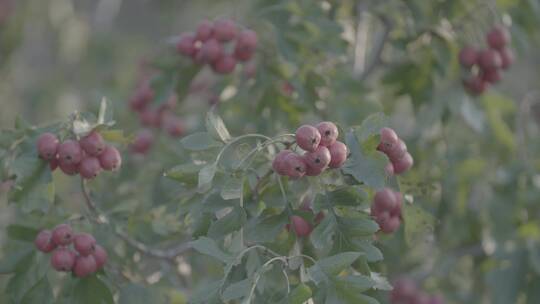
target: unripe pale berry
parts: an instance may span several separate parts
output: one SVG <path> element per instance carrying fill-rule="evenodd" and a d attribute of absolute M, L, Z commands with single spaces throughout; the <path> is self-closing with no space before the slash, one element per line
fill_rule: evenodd
<path fill-rule="evenodd" d="M 275 172 L 280 175 L 286 175 L 288 171 L 286 165 L 285 158 L 288 154 L 293 153 L 291 150 L 281 150 L 275 157 L 272 163 L 272 167 Z"/>
<path fill-rule="evenodd" d="M 61 171 L 65 174 L 71 176 L 78 174 L 79 166 L 78 164 L 68 163 L 64 162 L 66 161 L 59 160 L 58 162 L 58 166 L 59 166 Z"/>
<path fill-rule="evenodd" d="M 507 48 L 501 48 L 503 49 L 499 50 L 499 54 L 501 58 L 502 63 L 500 68 L 507 69 L 513 64 L 514 60 L 514 55 L 511 49 Z"/>
<path fill-rule="evenodd" d="M 303 125 L 297 129 L 295 135 L 296 133 L 296 142 L 300 148 L 306 151 L 311 152 L 315 151 L 319 145 L 321 140 L 321 135 L 318 130 L 314 127 L 310 125 Z"/>
<path fill-rule="evenodd" d="M 74 248 L 80 255 L 85 256 L 86 256 L 90 254 L 94 251 L 96 243 L 96 242 L 95 238 L 91 235 L 87 233 L 81 233 L 74 236 L 73 243 Z"/>
<path fill-rule="evenodd" d="M 172 137 L 179 137 L 185 134 L 185 127 L 183 122 L 182 119 L 175 115 L 171 114 L 164 116 L 163 123 L 163 129 Z"/>
<path fill-rule="evenodd" d="M 399 143 L 399 139 L 396 133 L 393 129 L 387 127 L 380 129 L 380 143 L 378 147 L 378 150 L 383 151 L 381 152 L 388 153 L 394 147 Z"/>
<path fill-rule="evenodd" d="M 67 140 L 60 144 L 58 148 L 58 154 L 60 162 L 66 164 L 79 164 L 82 159 L 83 153 L 80 145 L 77 141 L 71 140 Z"/>
<path fill-rule="evenodd" d="M 233 72 L 235 68 L 236 64 L 236 59 L 230 55 L 228 55 L 224 54 L 214 62 L 212 66 L 214 71 L 219 74 L 227 74 Z"/>
<path fill-rule="evenodd" d="M 100 155 L 99 160 L 100 166 L 105 170 L 113 171 L 118 169 L 121 166 L 122 160 L 121 156 L 119 152 L 115 147 L 111 146 L 106 146 L 104 152 Z"/>
<path fill-rule="evenodd" d="M 329 151 L 327 147 L 323 146 L 319 146 L 314 152 L 308 152 L 304 155 L 304 159 L 306 163 L 307 166 L 312 168 L 314 169 L 323 170 L 327 167 L 331 160 L 331 156 Z"/>
<path fill-rule="evenodd" d="M 408 170 L 412 167 L 414 162 L 412 157 L 410 153 L 407 152 L 403 157 L 393 162 L 394 170 L 395 174 L 400 174 Z"/>
<path fill-rule="evenodd" d="M 70 244 L 73 240 L 74 235 L 72 229 L 69 225 L 65 224 L 62 224 L 55 227 L 52 233 L 52 241 L 58 246 L 65 246 Z"/>
<path fill-rule="evenodd" d="M 213 29 L 212 24 L 211 22 L 207 20 L 202 20 L 204 21 L 200 22 L 197 28 L 196 33 L 196 39 L 201 41 L 204 42 L 211 38 Z"/>
<path fill-rule="evenodd" d="M 407 151 L 407 147 L 404 141 L 400 139 L 397 145 L 396 145 L 386 153 L 389 159 L 393 162 L 403 157 Z M 394 167 L 394 171 L 395 173 L 395 169 Z"/>
<path fill-rule="evenodd" d="M 108 256 L 107 253 L 104 248 L 99 245 L 95 245 L 94 251 L 92 254 L 96 262 L 97 269 L 101 269 L 105 264 L 107 260 Z"/>
<path fill-rule="evenodd" d="M 488 70 L 484 70 L 482 73 L 482 77 L 484 81 L 493 84 L 499 82 L 502 78 L 502 76 L 500 70 L 501 69 L 490 69 Z"/>
<path fill-rule="evenodd" d="M 36 248 L 40 251 L 45 253 L 49 253 L 50 252 L 56 248 L 56 244 L 52 241 L 52 232 L 49 230 L 41 230 L 37 235 L 34 241 Z"/>
<path fill-rule="evenodd" d="M 231 20 L 227 19 L 222 19 L 214 22 L 213 29 L 213 37 L 220 41 L 225 42 L 229 41 L 235 38 L 237 34 L 237 27 L 235 22 Z"/>
<path fill-rule="evenodd" d="M 50 258 L 50 262 L 52 266 L 55 270 L 60 271 L 67 272 L 72 270 L 75 263 L 76 258 L 76 254 L 68 248 L 57 248 L 53 253 Z"/>
<path fill-rule="evenodd" d="M 73 269 L 73 273 L 78 277 L 82 278 L 87 276 L 97 271 L 97 264 L 94 257 L 91 255 L 87 255 L 89 256 L 78 256 L 76 259 L 75 264 Z"/>
<path fill-rule="evenodd" d="M 221 44 L 215 39 L 212 38 L 203 43 L 203 44 L 201 48 L 201 52 L 203 57 L 205 61 L 211 63 L 217 60 L 222 56 L 223 52 Z"/>
<path fill-rule="evenodd" d="M 345 162 L 347 158 L 348 150 L 347 146 L 343 143 L 339 141 L 336 141 L 336 142 L 328 147 L 329 153 L 330 151 L 331 160 L 328 166 L 331 168 L 340 168 Z"/>
<path fill-rule="evenodd" d="M 492 48 L 496 49 L 500 49 L 504 47 L 509 43 L 510 39 L 510 34 L 507 29 L 507 28 L 500 26 L 496 26 L 498 27 L 494 27 L 487 35 L 486 38 L 488 45 Z"/>
<path fill-rule="evenodd" d="M 196 49 L 195 46 L 196 38 L 194 34 L 192 33 L 188 33 L 183 35 L 182 35 L 176 46 L 177 51 L 181 54 L 187 56 L 191 56 L 195 53 Z"/>
<path fill-rule="evenodd" d="M 303 157 L 300 156 L 294 153 L 289 153 L 289 154 L 285 156 L 285 161 L 284 166 L 286 173 L 286 175 L 294 179 L 299 178 L 305 175 L 306 171 L 306 164 Z"/>
<path fill-rule="evenodd" d="M 474 96 L 477 96 L 481 94 L 487 89 L 488 85 L 480 76 L 474 76 L 463 80 L 463 84 L 468 93 Z"/>
<path fill-rule="evenodd" d="M 136 137 L 134 141 L 131 145 L 130 148 L 132 152 L 140 154 L 146 154 L 149 150 L 152 145 L 154 140 L 154 136 L 152 132 L 150 130 L 144 129 L 137 133 Z"/>
<path fill-rule="evenodd" d="M 43 159 L 48 160 L 55 159 L 59 145 L 59 140 L 54 134 L 50 133 L 43 133 L 38 137 L 37 142 L 37 149 L 39 156 Z"/>
<path fill-rule="evenodd" d="M 88 155 L 95 156 L 99 156 L 103 151 L 105 147 L 105 142 L 102 136 L 97 132 L 96 131 L 92 131 L 92 132 L 83 138 L 79 141 L 81 147 Z"/>
<path fill-rule="evenodd" d="M 310 223 L 309 223 L 303 218 L 299 216 L 294 215 L 290 218 L 291 222 L 291 226 L 293 230 L 298 237 L 307 237 L 311 233 L 313 228 L 312 227 Z"/>
<path fill-rule="evenodd" d="M 459 56 L 459 61 L 461 65 L 465 68 L 470 68 L 478 62 L 478 53 L 476 49 L 472 47 L 466 46 L 460 51 Z"/>
<path fill-rule="evenodd" d="M 92 179 L 96 177 L 101 172 L 102 168 L 99 159 L 96 157 L 91 156 L 89 157 L 85 157 L 81 162 L 78 169 L 81 176 L 82 177 L 86 179 Z"/>
<path fill-rule="evenodd" d="M 328 121 L 324 122 L 318 123 L 316 127 L 321 135 L 321 140 L 320 145 L 325 146 L 327 147 L 331 145 L 336 141 L 339 134 L 337 126 L 333 123 Z"/>
<path fill-rule="evenodd" d="M 497 51 L 492 49 L 488 49 L 480 51 L 479 56 L 479 60 L 478 58 L 479 65 L 483 70 L 487 70 L 501 67 L 502 63 L 501 57 Z"/>

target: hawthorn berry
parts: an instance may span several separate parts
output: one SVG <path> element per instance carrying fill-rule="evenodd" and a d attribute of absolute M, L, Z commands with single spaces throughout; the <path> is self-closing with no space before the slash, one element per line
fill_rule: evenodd
<path fill-rule="evenodd" d="M 384 211 L 388 211 L 392 210 L 397 207 L 397 200 L 393 190 L 389 188 L 384 188 L 383 190 L 377 191 L 374 197 L 374 203 L 372 207 L 372 213 L 379 213 Z"/>
<path fill-rule="evenodd" d="M 55 134 L 49 133 L 43 133 L 38 137 L 37 142 L 37 147 L 38 153 L 41 158 L 45 160 L 51 160 L 56 158 L 57 151 L 59 146 L 59 141 Z"/>
<path fill-rule="evenodd" d="M 214 71 L 219 74 L 227 74 L 233 72 L 235 68 L 236 64 L 236 60 L 233 56 L 225 54 L 224 54 L 214 62 L 212 66 Z"/>
<path fill-rule="evenodd" d="M 213 36 L 218 40 L 222 42 L 226 42 L 231 40 L 235 38 L 237 34 L 237 27 L 234 21 L 227 19 L 221 19 L 216 21 L 215 20 L 213 27 Z"/>
<path fill-rule="evenodd" d="M 66 161 L 59 160 L 58 163 L 58 165 L 61 171 L 65 174 L 71 176 L 78 174 L 79 166 L 78 164 L 68 163 L 64 162 Z"/>
<path fill-rule="evenodd" d="M 90 157 L 85 157 L 80 163 L 78 169 L 78 171 L 81 176 L 82 177 L 86 179 L 92 179 L 96 177 L 101 172 L 102 168 L 99 160 L 97 157 L 89 156 Z"/>
<path fill-rule="evenodd" d="M 119 152 L 115 147 L 111 146 L 106 146 L 104 151 L 103 152 L 99 157 L 99 162 L 101 167 L 105 170 L 111 171 L 112 170 L 116 170 L 121 167 L 122 160 L 121 156 Z"/>
<path fill-rule="evenodd" d="M 172 114 L 169 114 L 164 117 L 163 124 L 163 129 L 172 137 L 178 137 L 182 136 L 185 132 L 185 127 L 183 122 L 182 119 L 177 116 Z"/>
<path fill-rule="evenodd" d="M 502 64 L 502 60 L 501 57 L 497 51 L 492 49 L 487 49 L 479 52 L 479 59 L 478 57 L 479 66 L 484 70 L 488 70 L 493 69 L 500 68 Z"/>
<path fill-rule="evenodd" d="M 94 248 L 94 250 L 92 254 L 96 262 L 97 269 L 101 269 L 105 264 L 107 260 L 108 256 L 106 250 L 105 252 L 104 248 L 99 245 L 96 244 Z"/>
<path fill-rule="evenodd" d="M 196 39 L 200 41 L 204 42 L 211 38 L 212 37 L 213 27 L 211 22 L 207 20 L 202 20 L 197 27 L 196 34 Z"/>
<path fill-rule="evenodd" d="M 58 150 L 58 154 L 60 163 L 66 165 L 73 164 L 77 164 L 81 162 L 83 154 L 80 144 L 74 140 L 67 140 L 59 145 Z"/>
<path fill-rule="evenodd" d="M 52 241 L 58 246 L 65 246 L 70 244 L 73 240 L 73 233 L 72 229 L 69 225 L 65 224 L 61 224 L 57 226 L 53 229 L 52 236 Z"/>
<path fill-rule="evenodd" d="M 56 248 L 56 244 L 52 241 L 52 232 L 49 230 L 41 230 L 37 235 L 34 241 L 34 243 L 37 249 L 42 252 L 47 253 L 51 252 L 52 251 Z"/>
<path fill-rule="evenodd" d="M 305 153 L 303 157 L 307 166 L 312 169 L 319 170 L 324 170 L 329 164 L 331 160 L 331 155 L 327 147 L 323 146 L 318 146 L 315 151 Z"/>
<path fill-rule="evenodd" d="M 324 122 L 318 123 L 316 127 L 319 131 L 321 135 L 321 140 L 320 145 L 325 146 L 327 147 L 331 145 L 336 141 L 339 134 L 337 126 L 333 123 L 328 121 Z"/>
<path fill-rule="evenodd" d="M 176 46 L 177 51 L 181 54 L 187 56 L 191 56 L 195 53 L 196 49 L 195 45 L 196 39 L 195 35 L 192 33 L 188 33 L 183 35 L 182 35 Z"/>
<path fill-rule="evenodd" d="M 403 157 L 407 151 L 407 147 L 404 141 L 400 139 L 398 142 L 398 144 L 396 145 L 386 153 L 388 157 L 391 161 L 394 161 L 399 159 Z M 394 170 L 395 172 L 395 167 Z"/>
<path fill-rule="evenodd" d="M 509 43 L 510 39 L 510 34 L 507 29 L 507 28 L 500 26 L 496 26 L 486 35 L 486 39 L 489 46 L 494 49 L 501 49 L 504 47 Z"/>
<path fill-rule="evenodd" d="M 252 30 L 247 29 L 240 32 L 236 41 L 236 47 L 240 49 L 243 49 L 252 51 L 256 49 L 257 44 L 258 40 L 256 32 Z"/>
<path fill-rule="evenodd" d="M 406 152 L 400 159 L 393 161 L 393 165 L 395 174 L 400 174 L 410 169 L 413 165 L 414 161 L 410 153 Z"/>
<path fill-rule="evenodd" d="M 215 39 L 211 38 L 202 44 L 201 49 L 201 53 L 205 62 L 207 62 L 211 63 L 217 60 L 222 56 L 223 52 L 221 44 Z"/>
<path fill-rule="evenodd" d="M 478 53 L 476 49 L 472 47 L 468 46 L 466 46 L 460 51 L 459 56 L 459 61 L 463 68 L 470 68 L 474 65 L 478 63 Z"/>
<path fill-rule="evenodd" d="M 308 166 L 307 165 L 305 175 L 308 176 L 316 176 L 321 175 L 325 168 L 320 168 Z"/>
<path fill-rule="evenodd" d="M 284 165 L 283 165 L 285 169 L 286 175 L 294 179 L 299 178 L 305 175 L 306 171 L 306 167 L 307 167 L 303 157 L 300 156 L 294 153 L 290 153 L 284 157 Z"/>
<path fill-rule="evenodd" d="M 395 232 L 399 227 L 401 223 L 401 221 L 399 217 L 394 217 L 390 216 L 387 220 L 383 221 L 382 220 L 379 224 L 382 232 L 385 233 L 389 234 Z"/>
<path fill-rule="evenodd" d="M 482 78 L 485 82 L 493 84 L 498 82 L 503 78 L 499 69 L 490 69 L 488 70 L 483 70 L 482 73 Z"/>
<path fill-rule="evenodd" d="M 401 301 L 406 302 L 413 298 L 418 291 L 417 286 L 414 281 L 406 278 L 402 278 L 394 282 L 393 286 L 394 288 L 391 293 L 390 296 L 392 303 L 398 303 Z"/>
<path fill-rule="evenodd" d="M 130 147 L 131 151 L 138 154 L 146 154 L 149 150 L 153 143 L 154 139 L 154 135 L 153 134 L 150 130 L 144 129 L 137 133 L 135 140 L 133 142 Z"/>
<path fill-rule="evenodd" d="M 250 60 L 253 56 L 254 52 L 250 50 L 241 48 L 235 47 L 234 54 L 235 59 L 236 59 L 243 62 Z"/>
<path fill-rule="evenodd" d="M 290 225 L 295 233 L 298 237 L 305 237 L 309 236 L 313 229 L 312 225 L 302 217 L 296 215 L 292 215 L 290 219 L 291 223 L 291 225 Z"/>
<path fill-rule="evenodd" d="M 507 69 L 513 64 L 514 60 L 514 55 L 511 49 L 507 48 L 503 48 L 499 50 L 499 54 L 501 58 L 501 68 L 503 69 Z"/>
<path fill-rule="evenodd" d="M 91 235 L 87 233 L 78 233 L 80 234 L 76 234 L 73 240 L 73 244 L 74 248 L 80 255 L 85 256 L 89 255 L 93 253 L 95 248 L 96 242 L 95 238 Z"/>
<path fill-rule="evenodd" d="M 89 255 L 87 256 L 77 256 L 73 270 L 73 272 L 76 276 L 81 278 L 89 275 L 97 271 L 97 264 L 95 259 L 93 255 Z"/>
<path fill-rule="evenodd" d="M 50 260 L 52 266 L 55 270 L 60 271 L 67 272 L 72 270 L 74 265 L 75 265 L 76 255 L 74 252 L 67 248 L 58 248 L 52 253 Z"/>
<path fill-rule="evenodd" d="M 395 131 L 393 129 L 385 127 L 380 130 L 380 143 L 378 147 L 378 150 L 383 151 L 381 152 L 387 153 L 393 149 L 399 142 L 399 138 Z"/>
<path fill-rule="evenodd" d="M 286 165 L 285 158 L 288 154 L 293 153 L 291 150 L 281 150 L 275 157 L 272 163 L 272 167 L 275 172 L 280 175 L 287 175 L 287 169 Z"/>
<path fill-rule="evenodd" d="M 336 141 L 336 142 L 329 146 L 328 149 L 330 153 L 331 159 L 331 160 L 328 166 L 331 168 L 338 168 L 342 166 L 345 162 L 347 158 L 348 150 L 347 146 L 343 143 L 339 141 Z"/>
<path fill-rule="evenodd" d="M 401 195 L 388 188 L 385 188 L 375 193 L 374 201 L 371 207 L 371 214 L 374 218 L 380 228 L 381 232 L 386 233 L 390 233 L 394 232 L 398 229 L 401 222 Z"/>
<path fill-rule="evenodd" d="M 318 129 L 310 125 L 302 125 L 297 129 L 295 134 L 296 136 L 296 142 L 300 148 L 306 151 L 311 152 L 315 151 L 319 145 L 321 140 L 321 135 L 318 130 Z"/>
<path fill-rule="evenodd" d="M 463 80 L 463 84 L 465 88 L 471 95 L 476 96 L 480 95 L 481 94 L 487 89 L 488 85 L 488 83 L 484 81 L 483 77 L 477 76 L 473 76 Z"/>
<path fill-rule="evenodd" d="M 157 111 L 154 109 L 149 108 L 145 108 L 145 109 L 139 112 L 139 119 L 140 123 L 144 126 L 151 127 L 159 127 L 161 123 L 161 114 Z"/>
<path fill-rule="evenodd" d="M 92 131 L 91 133 L 84 137 L 79 141 L 79 143 L 81 147 L 88 155 L 95 156 L 99 156 L 103 151 L 105 147 L 105 142 L 101 134 L 95 131 Z"/>
<path fill-rule="evenodd" d="M 49 160 L 49 167 L 51 171 L 55 171 L 59 164 L 59 162 L 57 158 L 52 158 L 54 159 Z"/>
<path fill-rule="evenodd" d="M 131 98 L 129 102 L 130 106 L 133 111 L 139 111 L 143 110 L 154 97 L 154 92 L 147 80 L 143 84 L 138 87 L 135 93 Z"/>

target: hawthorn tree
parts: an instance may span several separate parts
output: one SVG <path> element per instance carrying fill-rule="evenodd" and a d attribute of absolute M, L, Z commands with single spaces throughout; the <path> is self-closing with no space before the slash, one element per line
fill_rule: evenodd
<path fill-rule="evenodd" d="M 259 0 L 246 3 L 227 2 L 226 13 L 206 13 L 183 31 L 171 32 L 140 61 L 124 59 L 124 52 L 106 52 L 101 45 L 89 45 L 88 62 L 80 62 L 80 70 L 115 70 L 111 62 L 126 60 L 134 73 L 130 80 L 100 83 L 109 94 L 89 97 L 82 108 L 54 123 L 44 123 L 38 114 L 13 119 L 15 125 L 0 132 L 0 194 L 3 213 L 8 214 L 0 261 L 1 303 L 387 303 L 398 304 L 481 303 L 538 303 L 540 299 L 540 253 L 538 217 L 539 94 L 522 77 L 538 80 L 528 65 L 537 64 L 534 49 L 538 44 L 540 6 L 534 1 L 357 1 Z M 7 9 L 0 16 L 0 42 L 1 63 L 9 70 L 10 56 L 15 56 L 25 22 L 44 4 L 5 1 Z M 52 13 L 55 24 L 75 18 L 80 7 L 69 5 L 62 18 Z M 163 0 L 163 14 L 184 4 Z M 107 41 L 125 52 L 134 46 L 128 43 Z M 35 97 L 44 104 L 52 101 Z"/>

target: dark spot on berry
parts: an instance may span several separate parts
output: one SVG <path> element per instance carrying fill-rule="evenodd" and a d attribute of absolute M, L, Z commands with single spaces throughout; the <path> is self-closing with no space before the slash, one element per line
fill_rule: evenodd
<path fill-rule="evenodd" d="M 318 157 L 316 160 L 315 158 L 315 163 L 320 163 L 321 161 Z"/>
<path fill-rule="evenodd" d="M 295 170 L 299 172 L 301 172 L 301 167 L 296 167 Z"/>
<path fill-rule="evenodd" d="M 326 136 L 330 136 L 331 135 L 331 131 L 329 130 L 327 130 L 326 132 L 325 130 L 325 134 Z"/>
<path fill-rule="evenodd" d="M 71 160 L 71 156 L 69 155 L 67 155 L 66 158 L 67 160 Z"/>
<path fill-rule="evenodd" d="M 313 144 L 316 143 L 316 139 L 314 137 L 311 141 Z"/>

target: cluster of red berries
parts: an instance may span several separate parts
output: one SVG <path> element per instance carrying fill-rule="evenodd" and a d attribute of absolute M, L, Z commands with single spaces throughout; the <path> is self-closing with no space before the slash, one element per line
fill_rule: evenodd
<path fill-rule="evenodd" d="M 77 141 L 77 140 L 68 139 L 61 143 L 55 134 L 49 133 L 44 133 L 39 136 L 37 142 L 37 150 L 40 157 L 49 162 L 50 168 L 53 172 L 58 166 L 66 175 L 73 175 L 80 174 L 82 178 L 89 179 L 95 178 L 102 170 L 114 171 L 118 169 L 121 165 L 122 159 L 118 150 L 114 147 L 106 144 L 102 136 L 96 131 L 92 131 L 86 136 Z"/>
<path fill-rule="evenodd" d="M 288 176 L 292 178 L 299 178 L 305 175 L 310 176 L 316 176 L 320 174 L 327 168 L 340 168 L 347 159 L 348 149 L 344 143 L 336 140 L 339 134 L 337 126 L 331 122 L 322 122 L 314 126 L 308 125 L 304 125 L 298 128 L 296 132 L 296 142 L 299 147 L 307 152 L 302 155 L 297 154 L 290 150 L 283 150 L 278 153 L 275 158 L 272 165 L 274 171 L 280 175 Z"/>
<path fill-rule="evenodd" d="M 379 226 L 381 231 L 388 234 L 396 231 L 400 227 L 401 219 L 402 197 L 400 193 L 388 188 L 385 188 L 375 193 L 374 201 L 371 207 L 371 215 L 375 220 Z"/>
<path fill-rule="evenodd" d="M 498 82 L 502 79 L 502 70 L 508 69 L 512 64 L 514 60 L 513 52 L 507 46 L 510 41 L 510 33 L 505 27 L 497 26 L 486 34 L 486 40 L 489 47 L 485 49 L 479 49 L 469 46 L 464 47 L 459 54 L 459 61 L 462 67 L 469 71 L 469 75 L 463 80 L 463 84 L 466 90 L 472 95 L 476 96 L 482 94 L 487 88 L 489 84 L 494 84 Z"/>
<path fill-rule="evenodd" d="M 409 279 L 404 278 L 397 280 L 394 284 L 394 288 L 390 295 L 390 303 L 393 304 L 444 304 L 444 301 L 442 297 L 438 295 L 429 295 L 419 289 L 415 282 Z"/>
<path fill-rule="evenodd" d="M 36 248 L 40 251 L 46 253 L 52 252 L 50 261 L 53 268 L 58 271 L 63 272 L 71 272 L 78 277 L 84 277 L 94 273 L 103 267 L 107 260 L 107 253 L 104 248 L 97 244 L 95 238 L 91 235 L 87 233 L 81 233 L 75 234 L 70 226 L 66 224 L 61 224 L 54 228 L 52 232 L 49 230 L 43 230 L 39 232 L 34 241 Z M 73 248 L 69 248 L 71 244 Z"/>
<path fill-rule="evenodd" d="M 138 154 L 146 154 L 152 146 L 154 140 L 154 136 L 150 128 L 161 129 L 166 132 L 169 136 L 176 138 L 185 134 L 185 128 L 183 120 L 172 111 L 178 103 L 176 94 L 172 94 L 166 102 L 156 107 L 151 105 L 155 95 L 153 90 L 150 85 L 149 81 L 145 79 L 138 86 L 134 94 L 129 101 L 130 107 L 134 112 L 138 114 L 140 122 L 145 128 L 138 132 L 134 141 L 130 147 L 131 151 Z"/>
<path fill-rule="evenodd" d="M 407 150 L 407 147 L 404 141 L 399 138 L 394 130 L 390 128 L 382 128 L 380 131 L 380 143 L 376 149 L 386 154 L 390 161 L 385 169 L 386 173 L 390 176 L 403 173 L 410 169 L 413 165 L 414 161 L 411 155 Z"/>
<path fill-rule="evenodd" d="M 182 35 L 176 46 L 178 52 L 185 56 L 191 57 L 196 64 L 207 64 L 211 66 L 214 72 L 221 74 L 228 74 L 234 71 L 237 61 L 246 62 L 252 58 L 256 49 L 258 40 L 257 35 L 254 31 L 247 29 L 239 30 L 237 25 L 234 21 L 226 19 L 223 19 L 212 22 L 206 20 L 200 23 L 197 28 L 195 33 L 187 33 Z"/>
<path fill-rule="evenodd" d="M 325 214 L 321 211 L 317 214 L 316 214 L 313 220 L 313 223 L 311 223 L 302 217 L 297 215 L 290 216 L 290 223 L 286 225 L 287 232 L 288 230 L 289 232 L 292 224 L 294 233 L 299 237 L 306 237 L 310 235 L 316 225 L 317 226 L 324 218 Z M 312 197 L 307 197 L 302 204 L 299 209 L 305 211 L 313 213 L 312 204 Z"/>

